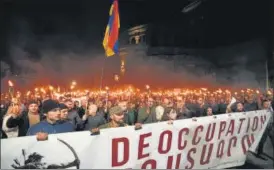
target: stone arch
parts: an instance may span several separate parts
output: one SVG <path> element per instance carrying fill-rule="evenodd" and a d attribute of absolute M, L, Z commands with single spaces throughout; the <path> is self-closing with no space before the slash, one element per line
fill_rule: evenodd
<path fill-rule="evenodd" d="M 131 37 L 131 43 L 129 44 L 136 44 L 136 42 L 135 37 Z"/>
<path fill-rule="evenodd" d="M 135 37 L 130 37 L 130 44 L 136 44 L 136 42 Z"/>

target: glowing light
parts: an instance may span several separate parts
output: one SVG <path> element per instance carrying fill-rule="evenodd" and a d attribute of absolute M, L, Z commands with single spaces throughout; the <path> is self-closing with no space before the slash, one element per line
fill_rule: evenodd
<path fill-rule="evenodd" d="M 75 88 L 72 84 L 70 87 L 71 91 L 72 90 Z"/>
<path fill-rule="evenodd" d="M 115 74 L 114 77 L 114 78 L 115 81 L 119 81 L 120 77 L 119 79 L 119 75 Z"/>
<path fill-rule="evenodd" d="M 12 81 L 10 80 L 8 80 L 8 83 L 10 87 L 13 87 L 14 85 Z"/>
<path fill-rule="evenodd" d="M 50 89 L 51 91 L 55 88 L 54 87 L 50 85 L 49 87 L 49 91 Z"/>
<path fill-rule="evenodd" d="M 76 81 L 72 81 L 71 85 L 74 86 L 78 85 L 77 84 Z"/>

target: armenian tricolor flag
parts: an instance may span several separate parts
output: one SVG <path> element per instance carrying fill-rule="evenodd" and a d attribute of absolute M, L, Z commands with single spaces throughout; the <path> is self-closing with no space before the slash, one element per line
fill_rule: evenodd
<path fill-rule="evenodd" d="M 105 50 L 106 56 L 109 57 L 115 55 L 117 52 L 118 54 L 118 45 L 119 47 L 118 41 L 120 24 L 119 13 L 118 4 L 118 0 L 113 0 L 113 2 L 111 6 L 109 14 L 110 16 L 106 30 L 103 42 L 103 46 Z"/>

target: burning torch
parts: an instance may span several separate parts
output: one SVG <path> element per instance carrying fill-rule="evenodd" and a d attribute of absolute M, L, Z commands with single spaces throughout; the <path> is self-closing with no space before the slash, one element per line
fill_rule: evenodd
<path fill-rule="evenodd" d="M 150 94 L 150 86 L 148 85 L 144 86 L 146 87 L 147 93 L 147 98 L 149 98 Z"/>
<path fill-rule="evenodd" d="M 70 88 L 72 91 L 74 89 L 77 84 L 76 81 L 72 81 Z"/>
<path fill-rule="evenodd" d="M 115 86 L 115 88 L 118 83 L 120 79 L 119 75 L 117 74 L 114 75 Z"/>
<path fill-rule="evenodd" d="M 53 93 L 54 87 L 50 85 L 49 87 L 51 98 L 53 98 Z"/>
<path fill-rule="evenodd" d="M 14 85 L 12 81 L 10 80 L 8 81 L 9 89 L 9 93 L 11 97 L 12 99 L 14 95 Z"/>
<path fill-rule="evenodd" d="M 26 94 L 28 100 L 31 93 L 31 91 L 28 91 Z"/>

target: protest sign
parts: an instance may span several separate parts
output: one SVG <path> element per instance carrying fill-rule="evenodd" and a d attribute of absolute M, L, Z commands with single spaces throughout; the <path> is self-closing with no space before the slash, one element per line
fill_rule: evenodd
<path fill-rule="evenodd" d="M 270 112 L 262 110 L 243 113 L 238 113 L 224 114 L 216 116 L 199 117 L 195 122 L 191 119 L 177 120 L 171 125 L 164 122 L 143 125 L 142 129 L 136 131 L 133 126 L 101 130 L 100 136 L 91 136 L 89 131 L 50 135 L 48 141 L 37 142 L 35 136 L 6 139 L 1 139 L 1 169 L 24 168 L 32 166 L 38 169 L 45 168 L 65 168 L 96 169 L 100 168 L 109 169 L 186 169 L 192 169 L 211 168 L 216 169 L 240 166 L 244 164 L 248 150 L 255 151 L 270 118 Z"/>

